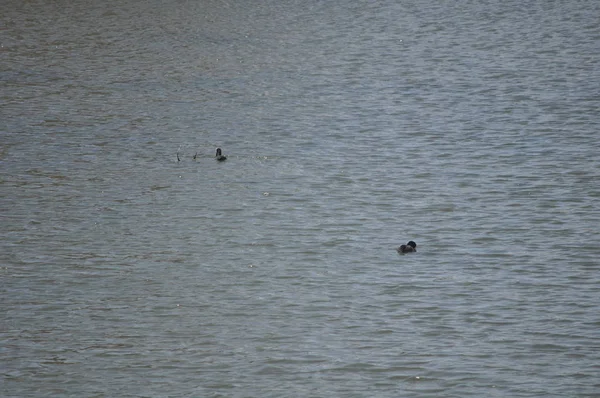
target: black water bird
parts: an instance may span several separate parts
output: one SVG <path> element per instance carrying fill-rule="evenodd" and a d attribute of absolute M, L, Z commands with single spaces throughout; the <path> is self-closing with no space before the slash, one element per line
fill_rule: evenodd
<path fill-rule="evenodd" d="M 227 157 L 223 155 L 222 156 L 222 152 L 221 148 L 217 148 L 215 157 L 217 161 L 223 161 L 227 159 Z"/>
<path fill-rule="evenodd" d="M 411 253 L 413 253 L 417 251 L 416 248 L 417 246 L 415 242 L 413 241 L 409 241 L 405 246 L 404 244 L 397 248 L 397 252 L 400 254 Z"/>

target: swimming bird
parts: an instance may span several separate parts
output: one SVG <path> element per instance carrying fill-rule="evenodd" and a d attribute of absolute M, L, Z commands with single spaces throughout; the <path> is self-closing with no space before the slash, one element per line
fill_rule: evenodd
<path fill-rule="evenodd" d="M 397 250 L 399 254 L 412 253 L 417 251 L 416 248 L 417 246 L 415 242 L 414 241 L 410 241 L 405 245 L 401 245 Z"/>
<path fill-rule="evenodd" d="M 227 157 L 223 155 L 222 156 L 222 152 L 221 148 L 217 148 L 216 151 L 216 156 L 215 156 L 217 161 L 223 161 L 227 159 Z"/>

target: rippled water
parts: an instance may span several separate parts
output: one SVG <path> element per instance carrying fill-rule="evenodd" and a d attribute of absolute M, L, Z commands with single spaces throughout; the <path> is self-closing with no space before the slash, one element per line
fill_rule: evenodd
<path fill-rule="evenodd" d="M 2 396 L 392 397 L 403 396 L 593 397 L 600 391 L 600 183 L 600 3 L 531 1 L 340 2 L 130 1 L 10 1 L 0 17 L 1 135 L 0 139 L 1 279 L 2 318 L 0 360 Z M 417 255 L 398 255 L 394 249 L 411 238 L 419 244 Z M 221 146 L 229 160 L 220 164 L 213 159 L 216 146 Z"/>

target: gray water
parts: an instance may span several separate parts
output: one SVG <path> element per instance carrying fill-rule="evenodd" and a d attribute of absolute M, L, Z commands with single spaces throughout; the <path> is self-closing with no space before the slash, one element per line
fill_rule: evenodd
<path fill-rule="evenodd" d="M 7 397 L 600 397 L 600 3 L 596 1 L 269 1 L 7 1 L 0 15 L 0 165 L 1 395 Z M 409 240 L 418 242 L 418 254 L 400 256 L 394 249 Z M 215 147 L 222 146 L 228 161 L 215 162 Z"/>

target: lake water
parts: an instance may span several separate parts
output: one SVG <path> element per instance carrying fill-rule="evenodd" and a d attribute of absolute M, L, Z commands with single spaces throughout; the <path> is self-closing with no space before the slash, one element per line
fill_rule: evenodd
<path fill-rule="evenodd" d="M 10 397 L 599 397 L 600 387 L 600 1 L 554 1 L 252 1 L 27 1 L 7 0 L 0 16 L 0 201 L 1 395 Z M 400 256 L 394 249 L 411 239 L 418 243 L 418 254 Z M 214 160 L 217 145 L 229 156 L 225 163 Z"/>

